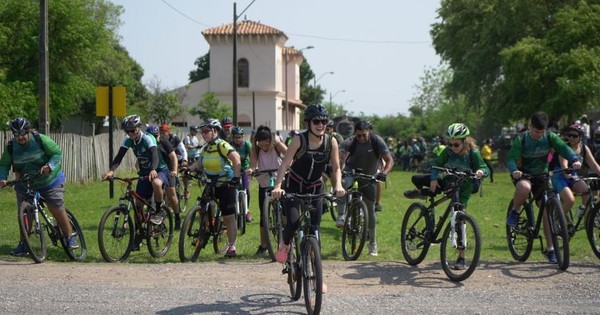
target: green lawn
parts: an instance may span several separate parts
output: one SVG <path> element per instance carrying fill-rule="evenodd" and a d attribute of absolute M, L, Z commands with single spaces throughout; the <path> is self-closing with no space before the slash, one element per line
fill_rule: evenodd
<path fill-rule="evenodd" d="M 512 261 L 505 239 L 505 217 L 507 206 L 514 189 L 506 173 L 500 173 L 495 175 L 497 182 L 492 184 L 487 181 L 483 186 L 483 197 L 474 194 L 467 209 L 476 219 L 482 233 L 483 248 L 481 261 Z M 399 244 L 401 223 L 405 210 L 412 201 L 403 197 L 403 191 L 414 188 L 410 181 L 411 173 L 395 171 L 388 178 L 387 188 L 383 191 L 382 203 L 383 211 L 378 213 L 377 238 L 379 257 L 370 257 L 366 255 L 366 247 L 360 259 L 364 261 L 404 261 Z M 75 213 L 84 231 L 88 247 L 87 262 L 103 262 L 97 243 L 97 227 L 101 216 L 106 209 L 117 203 L 117 199 L 108 199 L 108 182 L 96 182 L 84 185 L 69 184 L 65 195 L 67 207 Z M 18 243 L 18 225 L 16 219 L 16 201 L 12 189 L 0 189 L 0 215 L 5 218 L 3 226 L 0 230 L 0 260 L 19 260 L 27 258 L 15 258 L 9 255 L 10 250 Z M 246 234 L 237 239 L 238 259 L 252 259 L 259 243 L 258 232 L 257 185 L 253 181 L 251 200 L 251 211 L 255 219 L 250 223 Z M 326 213 L 323 218 L 321 231 L 323 248 L 322 253 L 325 260 L 342 260 L 340 245 L 341 235 L 330 215 Z M 597 261 L 586 238 L 584 231 L 579 231 L 571 241 L 571 261 Z M 179 262 L 177 246 L 178 231 L 168 255 L 160 259 L 153 259 L 144 246 L 141 251 L 132 253 L 127 261 L 140 263 L 155 262 Z M 49 246 L 49 261 L 69 261 L 61 248 Z M 222 259 L 212 252 L 212 246 L 208 246 L 201 254 L 200 261 Z M 530 261 L 542 261 L 539 242 L 535 241 Z M 435 245 L 430 248 L 427 260 L 435 261 L 439 259 L 439 246 Z M 115 194 L 118 199 L 123 189 L 119 184 L 115 184 Z M 192 196 L 198 195 L 200 191 L 194 190 Z M 440 214 L 445 209 L 438 209 Z"/>

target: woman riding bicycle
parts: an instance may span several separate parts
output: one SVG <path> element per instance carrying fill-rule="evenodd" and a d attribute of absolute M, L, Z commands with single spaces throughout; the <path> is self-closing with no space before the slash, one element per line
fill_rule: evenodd
<path fill-rule="evenodd" d="M 340 197 L 344 195 L 344 190 L 341 184 L 341 174 L 339 162 L 339 149 L 337 140 L 325 133 L 325 127 L 328 121 L 328 113 L 323 105 L 309 105 L 304 112 L 304 120 L 308 129 L 294 137 L 279 169 L 272 194 L 273 198 L 277 199 L 286 193 L 296 193 L 315 194 L 323 192 L 324 188 L 322 177 L 327 165 L 331 162 L 331 179 L 333 190 L 336 196 Z M 287 219 L 283 234 L 283 240 L 279 245 L 279 249 L 276 255 L 276 260 L 281 263 L 285 262 L 290 248 L 290 241 L 300 224 L 299 201 L 286 199 L 283 208 Z M 321 219 L 323 202 L 315 199 L 315 208 L 318 209 L 311 218 L 317 237 Z"/>
<path fill-rule="evenodd" d="M 433 166 L 437 166 L 451 168 L 455 168 L 459 170 L 466 170 L 474 172 L 477 177 L 481 178 L 489 174 L 489 170 L 482 158 L 474 139 L 470 135 L 470 131 L 468 127 L 461 123 L 454 123 L 447 128 L 446 135 L 448 141 L 447 146 L 441 152 L 433 162 Z M 419 189 L 405 192 L 406 198 L 416 198 L 421 196 L 421 191 L 422 187 L 429 187 L 430 192 L 438 192 L 444 190 L 448 184 L 443 177 L 438 180 L 438 170 L 432 169 L 431 174 L 416 175 L 412 176 L 412 183 Z M 472 193 L 476 192 L 474 188 L 475 182 L 471 180 L 463 182 L 460 188 L 460 202 L 466 206 Z M 456 263 L 455 268 L 457 269 L 464 268 L 464 257 L 460 255 L 459 259 Z"/>
<path fill-rule="evenodd" d="M 218 136 L 221 129 L 221 123 L 216 119 L 209 118 L 203 121 L 200 126 L 202 136 L 206 144 L 202 149 L 200 154 L 200 158 L 189 167 L 189 171 L 204 171 L 208 178 L 214 179 L 218 181 L 215 190 L 215 196 L 218 200 L 219 207 L 221 211 L 223 221 L 227 230 L 228 241 L 228 245 L 225 256 L 230 257 L 236 257 L 236 250 L 237 226 L 235 215 L 237 187 L 240 185 L 241 165 L 240 156 L 230 144 Z"/>

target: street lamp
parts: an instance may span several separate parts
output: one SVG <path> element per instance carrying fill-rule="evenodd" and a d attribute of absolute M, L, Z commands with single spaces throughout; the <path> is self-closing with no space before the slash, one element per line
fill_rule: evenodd
<path fill-rule="evenodd" d="M 285 73 L 284 77 L 285 83 L 285 103 L 284 110 L 285 120 L 284 118 L 285 126 L 285 130 L 289 130 L 288 112 L 289 108 L 288 97 L 288 64 L 290 60 L 289 59 L 289 49 L 293 49 L 294 47 L 292 46 L 288 48 L 284 46 L 285 66 Z M 315 47 L 313 46 L 308 46 L 298 50 L 300 53 L 304 50 L 312 49 Z"/>
<path fill-rule="evenodd" d="M 320 75 L 318 78 L 316 76 L 313 82 L 313 87 L 317 88 L 316 87 L 316 83 L 324 76 L 328 74 L 334 75 L 333 74 L 335 73 L 332 71 L 328 72 L 326 72 Z"/>
<path fill-rule="evenodd" d="M 333 105 L 332 101 L 335 96 L 340 93 L 345 92 L 347 91 L 345 90 L 339 90 L 332 94 L 330 91 L 329 104 L 329 113 L 331 117 L 332 115 Z"/>

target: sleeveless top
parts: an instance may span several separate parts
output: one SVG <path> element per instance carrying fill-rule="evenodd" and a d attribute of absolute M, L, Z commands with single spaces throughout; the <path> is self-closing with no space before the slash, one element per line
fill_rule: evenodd
<path fill-rule="evenodd" d="M 261 149 L 259 149 L 257 162 L 257 166 L 258 170 L 278 169 L 282 162 L 281 158 L 274 146 L 269 149 L 271 150 L 265 152 Z M 269 174 L 262 174 L 256 178 L 258 182 L 260 187 L 263 188 L 269 187 Z M 274 174 L 275 178 L 277 175 L 277 171 Z"/>
<path fill-rule="evenodd" d="M 305 185 L 312 184 L 320 180 L 329 162 L 330 156 L 330 150 L 325 153 L 325 138 L 317 149 L 311 149 L 309 145 L 308 135 L 308 131 L 300 134 L 299 137 L 306 137 L 304 143 L 307 147 L 305 153 L 297 158 L 290 167 L 290 176 L 292 180 L 301 182 Z M 298 151 L 303 150 L 300 147 Z"/>

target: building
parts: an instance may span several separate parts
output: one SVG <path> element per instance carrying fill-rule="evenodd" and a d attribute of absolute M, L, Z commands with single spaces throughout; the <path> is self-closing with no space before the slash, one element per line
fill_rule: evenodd
<path fill-rule="evenodd" d="M 300 99 L 300 65 L 304 59 L 301 51 L 284 45 L 289 39 L 282 31 L 257 22 L 245 20 L 237 23 L 237 80 L 237 125 L 253 129 L 260 125 L 265 125 L 276 130 L 296 130 L 301 128 L 300 112 L 305 106 Z M 210 77 L 175 90 L 181 98 L 181 103 L 188 109 L 196 106 L 206 92 L 213 92 L 222 104 L 233 104 L 233 23 L 203 30 L 202 34 L 210 46 Z M 198 125 L 203 117 L 183 115 L 173 122 L 181 126 Z M 286 97 L 289 105 L 286 107 Z"/>

